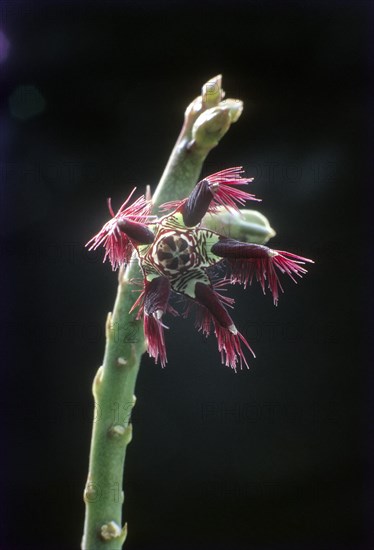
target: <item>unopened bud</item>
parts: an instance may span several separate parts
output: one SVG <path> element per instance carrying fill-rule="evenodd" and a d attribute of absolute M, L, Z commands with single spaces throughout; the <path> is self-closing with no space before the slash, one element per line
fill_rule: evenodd
<path fill-rule="evenodd" d="M 222 75 L 217 75 L 204 84 L 202 88 L 202 100 L 203 104 L 206 109 L 214 107 L 218 105 L 224 96 L 224 93 L 222 89 Z"/>
<path fill-rule="evenodd" d="M 223 207 L 219 207 L 215 213 L 209 213 L 205 215 L 202 221 L 202 226 L 218 233 L 221 235 L 245 242 L 250 242 L 256 244 L 265 244 L 270 238 L 274 237 L 276 233 L 265 216 L 256 210 L 242 209 L 239 212 L 230 208 L 229 210 Z"/>
<path fill-rule="evenodd" d="M 237 121 L 241 114 L 243 109 L 243 102 L 237 99 L 223 99 L 225 94 L 222 88 L 222 75 L 217 75 L 203 85 L 201 95 L 194 99 L 185 111 L 185 122 L 184 131 L 185 135 L 189 135 L 189 147 L 196 146 L 204 150 L 209 150 L 218 144 L 218 143 L 228 130 L 231 124 Z"/>
<path fill-rule="evenodd" d="M 241 100 L 235 99 L 226 99 L 220 103 L 220 107 L 225 107 L 228 111 L 230 115 L 231 121 L 232 123 L 236 122 L 239 118 L 243 110 L 243 103 Z"/>
<path fill-rule="evenodd" d="M 206 148 L 211 148 L 218 144 L 218 143 L 228 130 L 232 122 L 229 111 L 220 107 L 215 107 L 205 111 L 198 117 L 193 126 L 192 133 L 193 142 L 199 147 Z"/>

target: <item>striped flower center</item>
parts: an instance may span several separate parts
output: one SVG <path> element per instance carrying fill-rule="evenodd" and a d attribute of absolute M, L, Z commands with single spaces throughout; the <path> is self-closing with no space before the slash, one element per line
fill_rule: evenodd
<path fill-rule="evenodd" d="M 170 232 L 158 239 L 154 246 L 153 257 L 156 264 L 160 268 L 167 274 L 173 274 L 184 271 L 196 265 L 196 254 L 193 240 L 188 238 L 185 234 L 173 231 L 175 232 Z"/>

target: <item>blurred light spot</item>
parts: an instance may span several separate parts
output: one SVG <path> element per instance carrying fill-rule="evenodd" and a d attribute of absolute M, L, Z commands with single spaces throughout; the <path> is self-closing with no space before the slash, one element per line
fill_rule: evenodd
<path fill-rule="evenodd" d="M 0 63 L 4 62 L 7 59 L 9 51 L 10 44 L 9 41 L 3 31 L 0 30 Z"/>
<path fill-rule="evenodd" d="M 11 114 L 16 118 L 24 120 L 34 117 L 43 112 L 45 108 L 45 100 L 44 98 L 36 87 L 32 85 L 24 85 L 16 88 L 11 95 L 9 99 L 9 105 Z"/>

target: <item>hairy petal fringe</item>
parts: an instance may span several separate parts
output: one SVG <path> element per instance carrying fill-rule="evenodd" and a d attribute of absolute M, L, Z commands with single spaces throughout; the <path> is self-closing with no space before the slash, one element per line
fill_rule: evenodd
<path fill-rule="evenodd" d="M 214 331 L 217 339 L 218 349 L 221 354 L 222 363 L 232 368 L 236 371 L 238 360 L 241 368 L 244 363 L 249 368 L 241 346 L 241 341 L 250 350 L 255 358 L 255 355 L 244 336 L 237 330 L 233 322 L 224 305 L 225 304 L 232 308 L 233 299 L 221 296 L 216 290 L 200 283 L 196 283 L 196 300 L 197 310 L 196 327 L 206 336 L 210 335 L 211 325 L 213 321 Z M 216 288 L 223 285 L 217 284 Z"/>
<path fill-rule="evenodd" d="M 99 246 L 103 245 L 105 249 L 104 263 L 108 257 L 114 271 L 122 265 L 130 262 L 134 248 L 134 246 L 130 238 L 124 233 L 120 229 L 121 222 L 124 222 L 126 218 L 136 223 L 145 223 L 149 216 L 151 209 L 151 203 L 145 199 L 144 194 L 133 203 L 129 205 L 128 204 L 136 189 L 135 187 L 115 215 L 112 208 L 110 199 L 108 199 L 108 207 L 113 219 L 105 223 L 101 230 L 85 245 L 91 250 L 96 250 Z"/>
<path fill-rule="evenodd" d="M 161 322 L 162 321 L 153 315 L 149 315 L 144 312 L 144 330 L 147 340 L 147 350 L 150 357 L 153 357 L 156 363 L 160 360 L 161 366 L 165 367 L 167 360 L 166 348 L 164 334 L 164 328 L 168 328 Z"/>

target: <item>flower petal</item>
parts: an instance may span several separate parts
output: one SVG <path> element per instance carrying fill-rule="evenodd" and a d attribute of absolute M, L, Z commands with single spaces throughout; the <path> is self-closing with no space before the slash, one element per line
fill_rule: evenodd
<path fill-rule="evenodd" d="M 184 223 L 189 227 L 197 225 L 202 219 L 207 212 L 215 213 L 218 207 L 223 206 L 228 209 L 233 208 L 238 211 L 238 206 L 244 206 L 247 200 L 259 200 L 252 195 L 238 188 L 238 186 L 246 184 L 253 181 L 253 178 L 241 178 L 243 171 L 242 167 L 234 167 L 216 173 L 209 176 L 198 182 L 188 198 L 186 199 L 164 203 L 160 208 L 164 211 L 173 210 L 177 210 L 183 213 Z"/>
<path fill-rule="evenodd" d="M 248 364 L 242 349 L 241 348 L 241 343 L 242 341 L 255 358 L 255 355 L 244 336 L 238 331 L 234 332 L 221 326 L 214 319 L 213 322 L 218 344 L 218 350 L 220 351 L 222 363 L 232 368 L 236 371 L 238 359 L 241 370 L 243 365 L 243 361 L 247 368 L 249 368 Z"/>
<path fill-rule="evenodd" d="M 117 224 L 120 230 L 124 233 L 133 241 L 140 244 L 150 244 L 154 241 L 155 235 L 145 224 L 129 220 L 131 219 L 124 217 L 118 220 Z"/>
<path fill-rule="evenodd" d="M 228 313 L 222 302 L 226 301 L 227 305 L 231 305 L 231 300 L 220 296 L 215 290 L 207 285 L 198 282 L 195 286 L 196 301 L 200 306 L 198 312 L 199 328 L 205 336 L 209 336 L 211 320 L 213 323 L 214 329 L 218 344 L 218 349 L 221 354 L 222 363 L 236 370 L 238 359 L 241 369 L 243 361 L 248 369 L 248 364 L 241 348 L 241 341 L 250 350 L 255 358 L 255 355 L 244 336 L 238 331 L 232 319 Z"/>
<path fill-rule="evenodd" d="M 154 358 L 156 363 L 160 360 L 161 366 L 164 367 L 167 361 L 164 333 L 164 328 L 168 328 L 161 321 L 163 315 L 168 308 L 169 310 L 168 302 L 170 294 L 170 281 L 165 277 L 161 276 L 153 279 L 149 282 L 145 280 L 143 293 L 138 298 L 131 310 L 139 306 L 139 311 L 137 316 L 138 320 L 143 314 L 144 320 L 144 332 L 147 339 L 147 350 L 150 356 Z M 172 312 L 176 311 L 171 308 Z"/>
<path fill-rule="evenodd" d="M 162 367 L 164 368 L 167 362 L 166 348 L 165 343 L 164 334 L 164 330 L 165 325 L 154 315 L 150 316 L 144 313 L 144 330 L 147 340 L 147 349 L 149 356 L 154 358 L 156 365 L 159 359 Z"/>
<path fill-rule="evenodd" d="M 123 264 L 129 263 L 134 249 L 134 247 L 129 236 L 122 231 L 120 227 L 121 221 L 123 225 L 132 222 L 137 223 L 146 222 L 151 210 L 151 206 L 150 202 L 145 200 L 144 195 L 140 197 L 130 205 L 128 204 L 136 189 L 135 187 L 115 215 L 112 209 L 110 199 L 108 201 L 108 207 L 112 217 L 102 228 L 86 245 L 90 250 L 94 250 L 103 245 L 105 249 L 104 263 L 108 257 L 114 271 Z"/>
<path fill-rule="evenodd" d="M 244 206 L 247 200 L 252 200 L 259 201 L 262 199 L 256 199 L 254 195 L 237 188 L 238 186 L 245 185 L 253 181 L 253 178 L 242 178 L 241 175 L 245 171 L 240 167 L 234 167 L 216 173 L 207 177 L 206 180 L 210 183 L 210 188 L 214 195 L 214 198 L 211 206 L 208 211 L 211 212 L 215 212 L 216 208 L 221 205 L 228 209 L 231 207 L 238 211 L 238 206 Z"/>
<path fill-rule="evenodd" d="M 210 204 L 214 197 L 213 191 L 212 191 L 208 180 L 205 179 L 197 183 L 197 184 L 184 204 L 182 209 L 183 219 L 186 226 L 190 227 L 195 226 L 200 223 L 202 219 L 208 211 Z"/>
<path fill-rule="evenodd" d="M 254 277 L 260 284 L 264 293 L 266 289 L 266 280 L 273 297 L 274 303 L 276 306 L 279 298 L 279 291 L 283 292 L 276 268 L 281 272 L 286 274 L 296 283 L 295 275 L 300 277 L 308 271 L 301 266 L 307 263 L 315 263 L 311 260 L 288 252 L 275 250 L 262 245 L 241 242 L 236 240 L 223 238 L 212 246 L 212 252 L 218 256 L 227 259 L 232 271 L 230 280 L 234 283 L 239 283 L 244 285 L 251 284 Z"/>
<path fill-rule="evenodd" d="M 152 279 L 149 283 L 147 280 L 145 284 L 144 303 L 144 314 L 152 315 L 159 311 L 163 314 L 166 311 L 170 294 L 170 282 L 168 278 L 163 276 L 159 276 Z"/>

